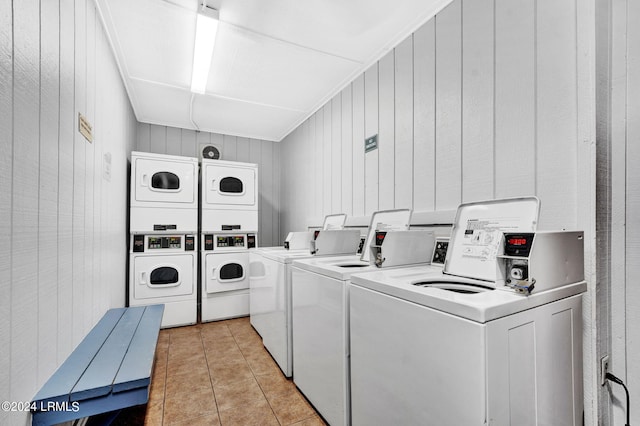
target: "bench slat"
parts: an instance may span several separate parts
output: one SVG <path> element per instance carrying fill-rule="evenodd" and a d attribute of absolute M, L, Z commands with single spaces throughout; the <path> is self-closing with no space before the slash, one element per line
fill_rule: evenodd
<path fill-rule="evenodd" d="M 164 309 L 164 305 L 154 305 L 152 306 L 147 306 L 129 348 L 114 382 L 112 393 L 120 392 L 149 385 L 152 371 L 155 352 Z"/>
<path fill-rule="evenodd" d="M 129 307 L 119 321 L 96 355 L 93 360 L 71 392 L 70 401 L 81 401 L 86 399 L 98 397 L 106 395 L 111 392 L 113 382 L 129 347 L 133 336 L 144 311 L 144 307 Z"/>
<path fill-rule="evenodd" d="M 35 396 L 33 400 L 35 402 L 47 400 L 57 402 L 68 401 L 71 391 L 92 361 L 113 329 L 124 314 L 126 308 L 117 308 L 109 310 L 56 371 Z"/>

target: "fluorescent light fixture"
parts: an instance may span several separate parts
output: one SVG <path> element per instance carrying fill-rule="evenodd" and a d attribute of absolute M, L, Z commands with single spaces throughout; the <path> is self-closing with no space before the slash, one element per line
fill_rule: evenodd
<path fill-rule="evenodd" d="M 197 15 L 195 44 L 192 73 L 191 92 L 201 94 L 205 93 L 212 57 L 219 20 L 218 11 L 207 6 L 205 1 Z"/>

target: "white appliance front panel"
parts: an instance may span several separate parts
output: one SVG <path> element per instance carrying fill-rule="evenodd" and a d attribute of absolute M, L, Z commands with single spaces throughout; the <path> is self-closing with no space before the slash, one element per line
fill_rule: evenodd
<path fill-rule="evenodd" d="M 203 232 L 238 232 L 257 232 L 258 228 L 258 210 L 221 210 L 203 209 L 201 214 L 202 218 L 201 228 Z"/>
<path fill-rule="evenodd" d="M 132 259 L 130 283 L 133 291 L 130 295 L 131 300 L 156 299 L 169 298 L 173 300 L 178 300 L 195 295 L 196 282 L 195 265 L 195 254 L 139 255 L 131 254 Z"/>
<path fill-rule="evenodd" d="M 137 207 L 131 207 L 129 223 L 130 229 L 130 233 L 139 234 L 146 234 L 167 232 L 168 233 L 196 233 L 198 229 L 198 212 L 197 208 L 188 209 L 180 208 Z"/>
<path fill-rule="evenodd" d="M 350 290 L 351 409 L 353 425 L 386 424 L 430 424 L 448 426 L 485 424 L 538 425 L 547 424 L 576 426 L 582 424 L 582 321 L 581 296 L 577 295 L 482 324 L 352 284 Z"/>
<path fill-rule="evenodd" d="M 213 162 L 203 162 L 202 167 L 202 180 L 203 208 L 242 208 L 246 209 L 257 208 L 257 167 L 236 166 L 234 165 Z"/>
<path fill-rule="evenodd" d="M 274 358 L 287 378 L 291 376 L 291 353 L 290 348 L 291 336 L 290 317 L 291 313 L 289 308 L 291 299 L 289 278 L 290 272 L 290 265 L 267 258 L 257 253 L 250 253 L 250 322 L 263 339 L 263 344 Z"/>
<path fill-rule="evenodd" d="M 336 426 L 349 424 L 349 340 L 348 281 L 343 281 L 300 269 L 294 266 L 292 270 L 293 350 L 294 382 L 329 424 Z"/>
<path fill-rule="evenodd" d="M 170 159 L 136 157 L 132 159 L 132 183 L 131 206 L 167 205 L 176 208 L 197 208 L 197 179 L 198 167 L 197 160 L 191 161 L 187 158 L 182 161 Z"/>
<path fill-rule="evenodd" d="M 217 253 L 207 252 L 205 256 L 202 276 L 204 280 L 203 289 L 208 293 L 216 293 L 249 288 L 249 252 L 233 252 Z"/>

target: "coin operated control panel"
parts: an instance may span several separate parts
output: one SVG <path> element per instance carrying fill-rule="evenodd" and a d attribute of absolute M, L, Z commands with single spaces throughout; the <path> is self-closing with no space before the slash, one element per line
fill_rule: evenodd
<path fill-rule="evenodd" d="M 131 236 L 131 253 L 172 253 L 194 251 L 196 250 L 195 235 L 188 234 L 186 235 L 153 235 L 135 234 Z"/>
<path fill-rule="evenodd" d="M 390 231 L 377 231 L 370 247 L 370 261 L 379 268 L 425 263 L 429 263 L 432 258 L 435 238 L 433 232 L 424 230 L 392 230 Z"/>
<path fill-rule="evenodd" d="M 302 231 L 300 232 L 289 232 L 284 242 L 284 248 L 288 250 L 308 249 L 311 241 L 313 237 L 313 231 Z"/>
<path fill-rule="evenodd" d="M 578 282 L 584 280 L 584 235 L 582 231 L 541 231 L 530 233 L 503 233 L 502 253 L 496 256 L 497 273 L 496 287 L 527 295 Z"/>
<path fill-rule="evenodd" d="M 315 256 L 356 254 L 360 241 L 360 230 L 344 230 L 317 230 L 313 232 L 313 237 L 310 243 L 310 254 Z"/>
<path fill-rule="evenodd" d="M 202 234 L 202 243 L 203 251 L 225 252 L 232 251 L 240 251 L 253 249 L 257 247 L 256 233 L 213 233 L 211 234 Z"/>

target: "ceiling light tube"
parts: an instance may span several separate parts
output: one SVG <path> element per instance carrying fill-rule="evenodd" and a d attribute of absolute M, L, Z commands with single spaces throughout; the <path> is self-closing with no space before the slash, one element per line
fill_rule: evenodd
<path fill-rule="evenodd" d="M 201 94 L 205 93 L 212 57 L 219 20 L 218 11 L 206 6 L 206 0 L 201 9 L 197 15 L 195 44 L 194 52 L 192 73 L 191 92 Z"/>

